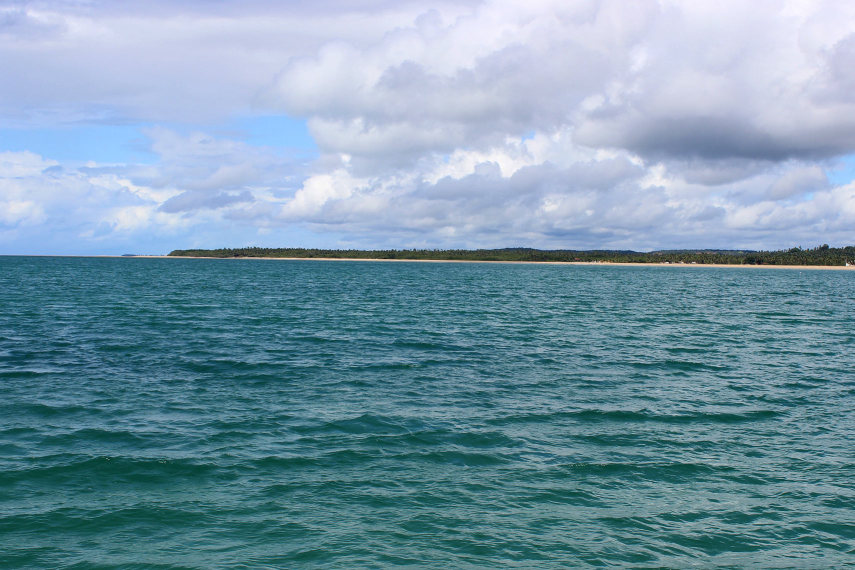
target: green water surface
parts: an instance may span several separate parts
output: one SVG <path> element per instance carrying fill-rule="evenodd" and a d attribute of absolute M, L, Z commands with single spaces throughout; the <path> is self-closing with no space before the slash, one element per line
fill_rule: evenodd
<path fill-rule="evenodd" d="M 855 274 L 850 272 L 706 268 L 549 266 L 540 265 L 164 259 L 96 259 L 0 257 L 0 568 L 423 567 L 841 567 L 855 564 Z"/>

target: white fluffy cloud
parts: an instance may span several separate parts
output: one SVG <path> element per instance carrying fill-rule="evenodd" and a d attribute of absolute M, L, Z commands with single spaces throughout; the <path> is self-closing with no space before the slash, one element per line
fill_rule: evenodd
<path fill-rule="evenodd" d="M 48 160 L 28 152 L 14 153 L 0 153 L 0 241 L 15 245 L 17 253 L 41 253 L 48 251 L 71 253 L 81 251 L 94 252 L 105 247 L 112 252 L 111 242 L 128 243 L 139 233 L 173 233 L 170 229 L 182 222 L 157 213 L 157 201 L 167 198 L 171 193 L 138 186 L 119 173 L 84 167 L 69 171 L 54 161 Z"/>
<path fill-rule="evenodd" d="M 817 0 L 778 2 L 611 0 L 513 2 L 486 0 L 471 3 L 357 2 L 211 4 L 196 2 L 116 5 L 38 2 L 0 6 L 0 71 L 8 80 L 0 84 L 0 114 L 19 125 L 118 119 L 159 123 L 277 112 L 306 119 L 321 156 L 310 165 L 202 128 L 188 135 L 160 126 L 146 131 L 156 164 L 75 170 L 37 156 L 20 154 L 0 161 L 0 222 L 7 233 L 27 227 L 78 228 L 86 240 L 113 233 L 155 233 L 205 246 L 232 245 L 205 241 L 220 230 L 240 243 L 267 240 L 268 245 L 495 247 L 514 245 L 581 248 L 764 247 L 855 242 L 855 186 L 831 183 L 826 172 L 855 147 L 855 4 Z M 300 243 L 275 243 L 283 235 Z M 72 222 L 56 222 L 59 210 Z"/>

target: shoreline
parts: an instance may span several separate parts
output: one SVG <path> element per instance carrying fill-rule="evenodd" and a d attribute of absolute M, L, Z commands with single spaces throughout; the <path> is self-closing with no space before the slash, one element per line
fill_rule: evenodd
<path fill-rule="evenodd" d="M 305 257 L 220 257 L 149 255 L 126 256 L 66 256 L 70 257 L 99 257 L 132 259 L 136 258 L 157 259 L 197 259 L 220 260 L 324 261 L 335 262 L 351 261 L 364 262 L 403 262 L 426 263 L 464 263 L 487 264 L 522 264 L 563 266 L 656 267 L 726 268 L 775 269 L 808 270 L 855 270 L 855 266 L 787 265 L 715 264 L 679 263 L 664 263 L 617 262 L 583 261 L 578 262 L 558 261 L 512 261 L 490 260 L 454 260 L 432 259 L 397 259 L 361 258 Z"/>
<path fill-rule="evenodd" d="M 570 266 L 647 267 L 710 268 L 780 269 L 799 270 L 810 270 L 855 271 L 855 266 L 802 265 L 744 264 L 710 264 L 688 263 L 657 263 L 596 261 L 538 261 L 472 260 L 414 259 L 352 258 L 312 257 L 233 257 L 181 256 L 157 255 L 60 255 L 38 254 L 5 254 L 0 257 L 37 257 L 78 258 L 133 259 L 183 259 L 232 261 L 247 260 L 289 261 L 366 262 L 419 263 L 447 263 L 458 264 L 462 263 L 483 264 L 506 264 Z"/>

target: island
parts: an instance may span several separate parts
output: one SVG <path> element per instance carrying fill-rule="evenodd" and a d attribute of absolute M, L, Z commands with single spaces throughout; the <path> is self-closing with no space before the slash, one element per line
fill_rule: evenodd
<path fill-rule="evenodd" d="M 454 261 L 599 263 L 727 265 L 806 266 L 846 266 L 855 267 L 855 245 L 837 248 L 824 244 L 813 248 L 794 247 L 786 250 L 770 251 L 694 249 L 641 252 L 626 250 L 547 250 L 520 247 L 512 248 L 467 250 L 461 249 L 401 249 L 379 250 L 251 247 L 210 249 L 180 249 L 169 252 L 168 257 L 226 258 L 331 259 Z"/>

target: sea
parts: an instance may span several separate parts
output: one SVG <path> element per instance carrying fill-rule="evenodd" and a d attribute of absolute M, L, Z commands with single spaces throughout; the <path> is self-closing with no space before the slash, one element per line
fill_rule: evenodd
<path fill-rule="evenodd" d="M 764 268 L 587 266 L 538 264 L 30 257 L 0 257 L 0 567 L 5 568 L 692 568 L 840 568 L 855 564 L 855 272 Z"/>

